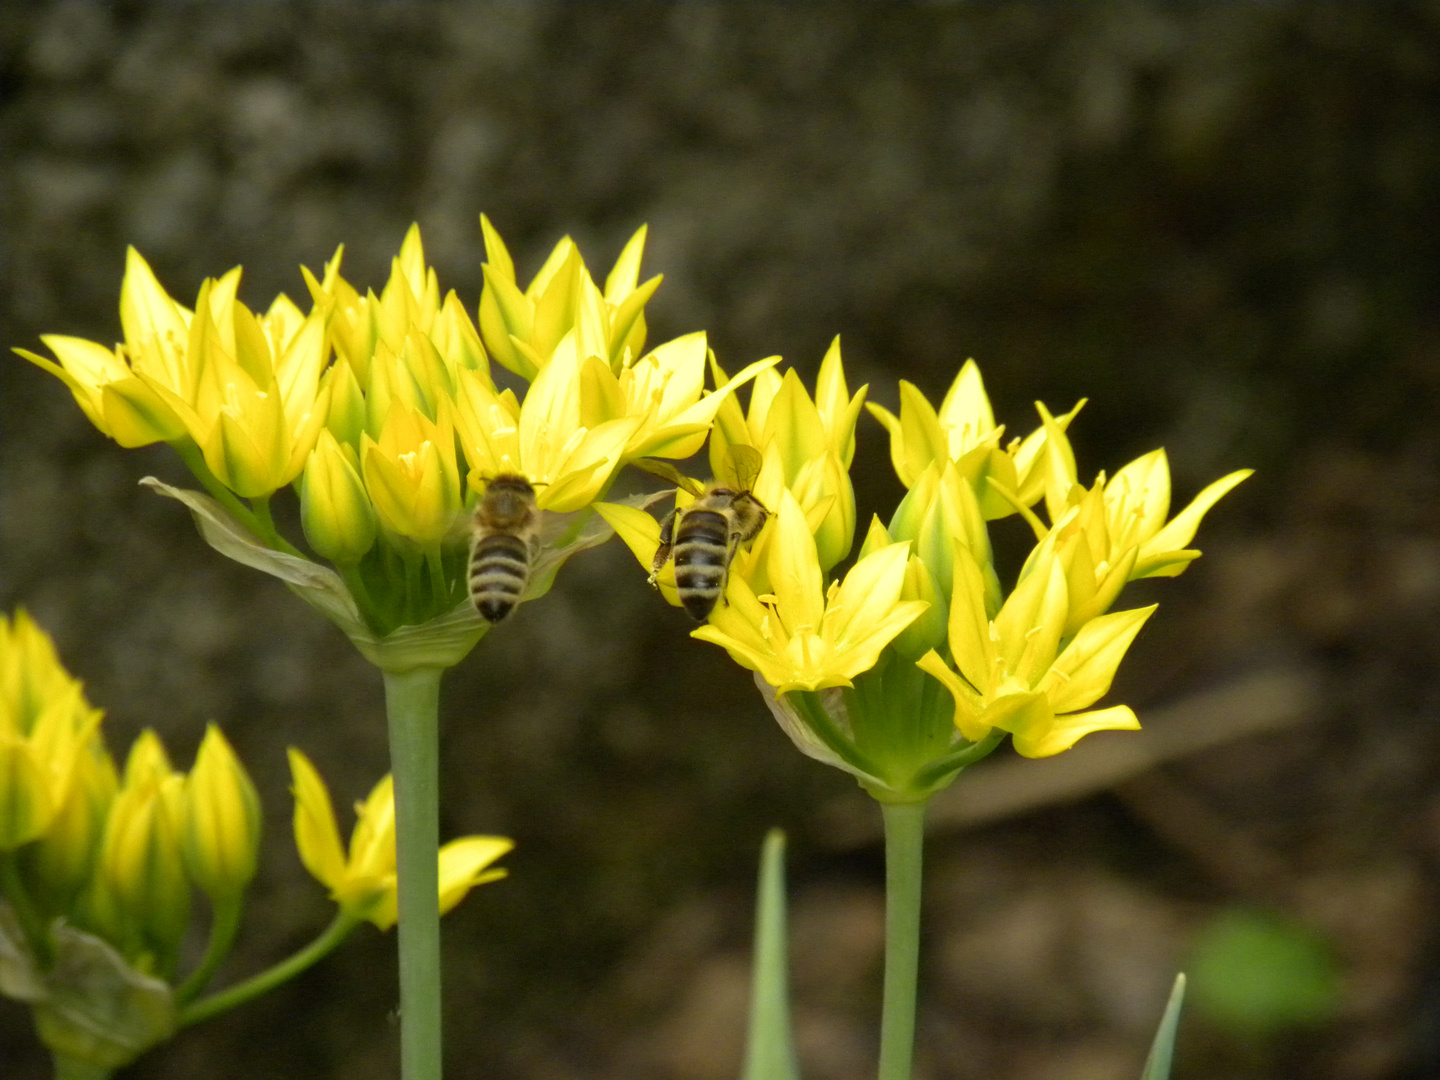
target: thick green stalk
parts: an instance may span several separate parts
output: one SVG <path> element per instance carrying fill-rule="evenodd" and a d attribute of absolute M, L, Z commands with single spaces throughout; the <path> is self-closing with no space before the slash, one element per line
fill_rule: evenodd
<path fill-rule="evenodd" d="M 925 803 L 881 803 L 886 841 L 886 943 L 879 1070 L 879 1080 L 909 1080 L 912 1070 L 918 972 L 922 866 Z"/>
<path fill-rule="evenodd" d="M 105 1068 L 71 1057 L 55 1054 L 53 1058 L 55 1080 L 107 1080 L 112 1074 L 112 1070 Z"/>
<path fill-rule="evenodd" d="M 323 933 L 303 949 L 285 960 L 246 980 L 183 1007 L 178 1016 L 178 1026 L 185 1027 L 210 1018 L 252 1000 L 294 977 L 320 960 L 344 941 L 359 923 L 351 914 L 339 913 Z"/>
<path fill-rule="evenodd" d="M 440 1080 L 442 1069 L 441 981 L 438 898 L 438 714 L 440 681 L 443 669 L 429 667 L 384 674 L 396 813 L 400 1008 L 402 1080 Z"/>

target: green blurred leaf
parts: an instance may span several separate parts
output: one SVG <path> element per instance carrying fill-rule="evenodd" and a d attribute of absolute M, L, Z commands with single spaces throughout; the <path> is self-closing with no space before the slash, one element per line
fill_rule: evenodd
<path fill-rule="evenodd" d="M 747 1047 L 742 1080 L 800 1080 L 791 1029 L 789 1006 L 785 885 L 784 874 L 784 833 L 775 828 L 767 835 L 762 851 L 757 903 L 754 967 Z"/>
<path fill-rule="evenodd" d="M 1144 1068 L 1141 1080 L 1169 1080 L 1175 1040 L 1186 987 L 1186 975 L 1180 972 L 1176 979 Z"/>
<path fill-rule="evenodd" d="M 1196 944 L 1189 967 L 1194 1005 L 1217 1026 L 1247 1035 L 1321 1024 L 1335 1013 L 1341 990 L 1341 971 L 1327 942 L 1317 933 L 1277 915 L 1248 908 L 1236 908 L 1222 913 L 1204 930 Z"/>

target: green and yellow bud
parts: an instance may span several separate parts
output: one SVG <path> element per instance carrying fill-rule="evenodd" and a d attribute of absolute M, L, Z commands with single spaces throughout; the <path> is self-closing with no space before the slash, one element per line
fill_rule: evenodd
<path fill-rule="evenodd" d="M 888 529 L 895 541 L 912 540 L 917 555 L 925 564 L 942 596 L 948 597 L 953 591 L 955 550 L 957 545 L 965 547 L 983 569 L 986 582 L 985 600 L 988 611 L 994 613 L 1000 607 L 1000 585 L 993 568 L 987 528 L 975 491 L 954 461 L 934 461 L 918 477 L 896 510 Z"/>
<path fill-rule="evenodd" d="M 0 851 L 14 850 L 38 838 L 47 831 L 67 800 L 76 763 L 94 739 L 102 714 L 87 704 L 80 685 L 65 672 L 50 641 L 22 610 L 11 621 L 0 614 Z"/>
<path fill-rule="evenodd" d="M 260 841 L 261 813 L 258 795 L 249 776 L 216 725 L 210 724 L 193 768 L 184 783 L 184 845 L 185 865 L 191 880 L 217 904 L 239 895 L 255 875 Z"/>
<path fill-rule="evenodd" d="M 374 544 L 377 538 L 378 522 L 359 472 L 355 451 L 349 445 L 339 442 L 330 430 L 322 430 L 304 472 L 301 487 L 301 523 L 308 543 L 314 551 L 339 566 L 350 566 L 358 563 Z"/>
<path fill-rule="evenodd" d="M 190 908 L 190 883 L 185 870 L 184 841 L 185 796 L 183 775 L 173 772 L 158 737 L 148 729 L 139 737 L 127 760 L 122 786 L 111 806 L 99 858 L 97 910 L 113 914 L 119 925 L 111 939 L 127 943 L 130 956 L 150 951 L 163 959 L 171 957 L 188 924 Z"/>
<path fill-rule="evenodd" d="M 66 911 L 93 875 L 110 808 L 119 787 L 119 780 L 113 760 L 97 738 L 91 740 L 77 758 L 67 797 L 43 834 L 24 850 L 25 866 L 46 906 L 52 911 Z"/>

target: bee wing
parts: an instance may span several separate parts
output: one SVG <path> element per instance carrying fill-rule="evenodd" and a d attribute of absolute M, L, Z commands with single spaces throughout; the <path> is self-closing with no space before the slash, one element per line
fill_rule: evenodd
<path fill-rule="evenodd" d="M 704 487 L 692 479 L 684 475 L 668 462 L 656 459 L 642 457 L 636 459 L 633 463 L 648 472 L 667 480 L 686 491 L 693 496 L 698 497 L 704 494 Z"/>
<path fill-rule="evenodd" d="M 756 448 L 747 444 L 734 443 L 727 448 L 728 476 L 721 478 L 741 491 L 750 491 L 758 479 L 763 466 L 763 457 Z"/>

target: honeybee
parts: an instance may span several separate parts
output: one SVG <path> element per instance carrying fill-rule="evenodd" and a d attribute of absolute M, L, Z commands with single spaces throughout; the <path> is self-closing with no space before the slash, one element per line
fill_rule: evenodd
<path fill-rule="evenodd" d="M 540 528 L 543 514 L 536 504 L 534 486 L 518 474 L 500 474 L 489 480 L 473 515 L 473 536 L 469 562 L 468 583 L 470 599 L 480 614 L 492 624 L 502 621 L 522 598 L 541 547 Z"/>
<path fill-rule="evenodd" d="M 648 581 L 653 585 L 665 564 L 673 558 L 676 584 L 682 605 L 695 621 L 705 621 L 725 592 L 729 568 L 740 546 L 756 539 L 770 513 L 750 490 L 760 473 L 763 458 L 753 447 L 737 444 L 729 447 L 732 478 L 700 488 L 666 463 L 647 459 L 642 466 L 676 483 L 696 498 L 688 507 L 674 509 L 662 522 L 659 543 Z"/>

